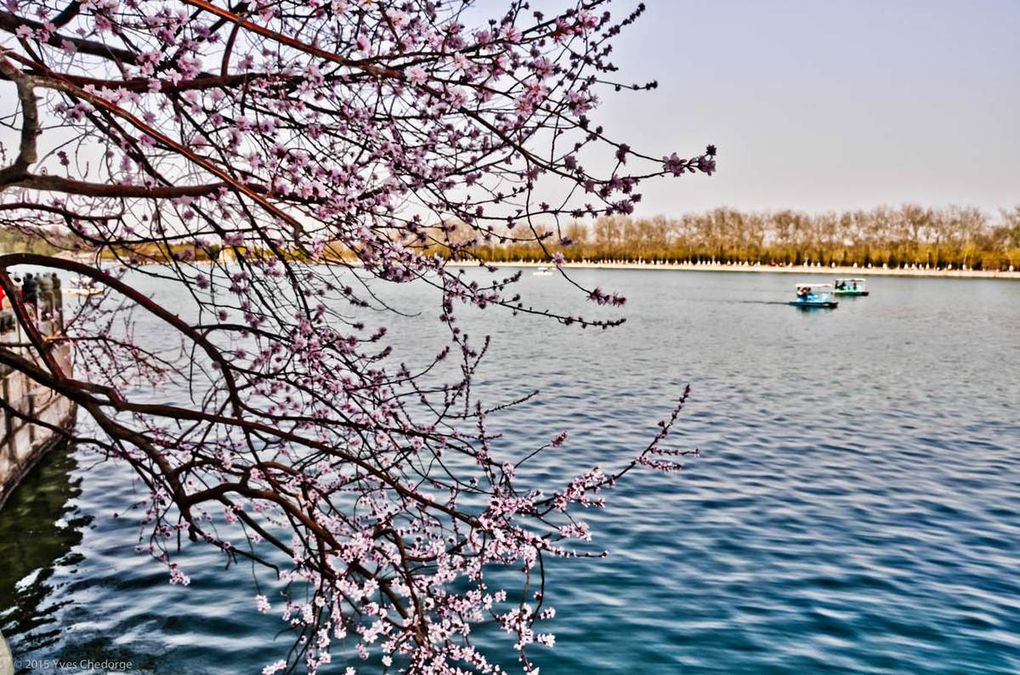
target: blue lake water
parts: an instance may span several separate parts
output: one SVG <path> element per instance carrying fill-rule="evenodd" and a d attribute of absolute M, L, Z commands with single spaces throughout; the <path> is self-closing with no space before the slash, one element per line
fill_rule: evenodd
<path fill-rule="evenodd" d="M 685 383 L 694 391 L 678 430 L 677 443 L 704 453 L 677 476 L 639 472 L 609 495 L 609 508 L 592 516 L 596 547 L 609 549 L 608 559 L 556 561 L 550 572 L 556 648 L 535 650 L 543 675 L 578 673 L 757 673 L 761 672 L 1016 673 L 1020 664 L 1020 282 L 874 277 L 871 297 L 844 300 L 837 310 L 805 312 L 783 305 L 797 279 L 788 275 L 582 270 L 577 279 L 625 293 L 627 324 L 609 331 L 585 330 L 494 310 L 468 313 L 464 321 L 472 335 L 492 335 L 494 342 L 479 385 L 491 403 L 539 389 L 539 397 L 493 420 L 508 458 L 569 430 L 570 442 L 534 466 L 537 480 L 568 479 L 575 468 L 623 463 L 645 446 Z M 0 514 L 0 627 L 18 658 L 131 661 L 133 673 L 251 673 L 282 656 L 289 640 L 278 619 L 254 611 L 250 569 L 225 569 L 214 552 L 188 551 L 190 588 L 169 585 L 164 570 L 133 550 L 140 530 L 127 507 L 142 496 L 125 469 L 79 453 L 53 453 Z M 521 289 L 531 304 L 569 310 L 594 309 L 557 278 L 525 274 Z M 444 329 L 427 314 L 390 323 L 409 359 L 439 345 Z M 424 289 L 405 286 L 386 291 L 397 307 L 412 311 L 435 301 Z"/>

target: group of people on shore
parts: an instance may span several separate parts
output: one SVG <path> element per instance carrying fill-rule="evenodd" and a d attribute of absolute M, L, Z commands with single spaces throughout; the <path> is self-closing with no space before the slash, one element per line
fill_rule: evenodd
<path fill-rule="evenodd" d="M 62 292 L 60 277 L 54 273 L 46 273 L 40 274 L 26 273 L 22 276 L 11 276 L 14 287 L 14 298 L 9 297 L 2 286 L 0 286 L 0 332 L 12 329 L 15 321 L 14 306 L 15 302 L 22 307 L 37 321 L 51 319 L 59 312 L 62 305 L 60 297 Z"/>

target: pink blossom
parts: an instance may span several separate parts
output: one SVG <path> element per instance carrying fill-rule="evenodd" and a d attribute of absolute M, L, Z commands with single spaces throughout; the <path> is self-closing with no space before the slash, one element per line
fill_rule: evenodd
<path fill-rule="evenodd" d="M 416 84 L 421 84 L 428 80 L 427 72 L 421 66 L 413 66 L 407 70 L 407 76 L 408 80 Z"/>
<path fill-rule="evenodd" d="M 526 312 L 569 326 L 609 328 L 622 322 L 623 296 L 573 280 L 561 248 L 571 243 L 558 229 L 567 222 L 632 211 L 646 179 L 715 170 L 715 147 L 689 158 L 630 148 L 588 117 L 608 81 L 618 79 L 611 46 L 622 25 L 609 27 L 585 2 L 543 3 L 542 14 L 486 1 L 463 13 L 459 3 L 281 1 L 249 3 L 244 23 L 232 23 L 200 6 L 115 0 L 87 0 L 60 30 L 18 17 L 27 3 L 8 1 L 18 38 L 4 48 L 23 64 L 43 59 L 48 70 L 35 71 L 42 149 L 30 172 L 66 179 L 51 191 L 37 180 L 30 201 L 17 183 L 0 192 L 0 203 L 29 228 L 61 228 L 74 252 L 114 251 L 126 262 L 123 273 L 43 254 L 34 263 L 86 276 L 106 291 L 99 301 L 83 303 L 66 329 L 76 345 L 75 378 L 63 384 L 96 404 L 81 412 L 99 421 L 81 429 L 130 429 L 101 440 L 140 477 L 142 552 L 168 571 L 170 583 L 188 586 L 176 542 L 192 539 L 233 562 L 242 554 L 278 571 L 283 590 L 272 608 L 257 578 L 255 607 L 293 635 L 264 673 L 325 670 L 340 653 L 416 673 L 498 672 L 472 642 L 476 627 L 495 618 L 505 635 L 490 648 L 516 651 L 520 672 L 538 672 L 528 654 L 556 640 L 541 624 L 556 615 L 533 591 L 540 568 L 558 583 L 548 557 L 576 557 L 571 545 L 595 536 L 577 513 L 602 507 L 612 485 L 639 468 L 676 471 L 683 453 L 666 445 L 676 415 L 664 421 L 648 449 L 620 465 L 549 477 L 560 487 L 531 484 L 531 457 L 565 446 L 567 431 L 541 430 L 551 440 L 528 452 L 486 427 L 512 403 L 486 400 L 476 378 L 491 343 L 463 326 L 464 310 Z M 469 273 L 449 262 L 473 262 L 481 247 L 507 242 L 544 247 L 560 274 L 593 303 L 581 316 L 539 308 L 520 289 L 521 274 L 486 265 Z M 401 299 L 400 283 L 435 291 L 435 326 L 443 341 L 428 358 L 411 359 L 406 340 L 430 343 L 429 308 L 387 304 L 385 288 Z M 166 306 L 121 281 L 128 269 L 167 287 L 175 301 Z M 166 406 L 150 405 L 169 381 L 189 392 Z M 59 2 L 29 3 L 44 20 L 65 9 Z M 620 161 L 609 171 L 580 158 L 613 155 Z M 136 319 L 159 326 L 156 340 L 133 328 Z"/>

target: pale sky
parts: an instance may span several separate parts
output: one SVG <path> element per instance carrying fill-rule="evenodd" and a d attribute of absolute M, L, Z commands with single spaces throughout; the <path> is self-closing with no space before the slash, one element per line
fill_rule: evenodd
<path fill-rule="evenodd" d="M 994 215 L 1000 207 L 1020 205 L 1020 0 L 645 0 L 649 10 L 617 39 L 614 58 L 625 81 L 659 80 L 659 89 L 647 92 L 604 93 L 604 104 L 592 115 L 613 137 L 654 155 L 698 153 L 710 142 L 719 147 L 718 172 L 712 177 L 695 176 L 644 184 L 636 216 L 673 215 L 725 206 L 748 210 L 791 208 L 812 211 L 853 209 L 912 202 L 935 206 L 952 204 L 977 206 Z M 621 18 L 638 0 L 619 0 L 613 4 L 613 14 Z M 488 17 L 492 0 L 481 0 L 477 9 Z M 536 4 L 562 8 L 560 0 L 540 0 Z"/>
<path fill-rule="evenodd" d="M 1020 0 L 645 0 L 649 10 L 617 42 L 616 63 L 635 80 L 658 79 L 659 89 L 651 92 L 608 94 L 596 117 L 637 148 L 692 154 L 710 141 L 719 147 L 719 172 L 711 178 L 691 177 L 642 186 L 645 199 L 637 215 L 676 214 L 726 205 L 742 209 L 794 208 L 814 211 L 916 202 L 928 205 L 969 204 L 990 211 L 1020 203 Z"/>

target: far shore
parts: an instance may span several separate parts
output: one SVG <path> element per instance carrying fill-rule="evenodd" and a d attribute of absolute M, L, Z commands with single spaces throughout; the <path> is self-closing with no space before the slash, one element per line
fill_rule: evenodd
<path fill-rule="evenodd" d="M 669 271 L 727 272 L 748 273 L 773 273 L 796 274 L 804 276 L 815 275 L 824 275 L 850 278 L 870 276 L 894 276 L 1020 280 L 1020 271 L 997 271 L 961 269 L 946 270 L 915 268 L 850 267 L 841 266 L 829 267 L 818 265 L 796 265 L 776 266 L 757 264 L 679 263 L 631 262 L 566 262 L 561 267 L 568 269 L 660 270 Z M 527 268 L 552 267 L 551 263 L 542 262 L 509 261 L 503 262 L 479 263 L 475 262 L 447 263 L 451 266 L 472 267 L 488 264 L 498 267 L 516 267 Z"/>
<path fill-rule="evenodd" d="M 564 269 L 595 269 L 677 271 L 796 274 L 804 276 L 815 275 L 825 275 L 849 278 L 871 276 L 926 277 L 934 278 L 1020 280 L 1020 270 L 1002 271 L 963 269 L 905 268 L 804 265 L 771 265 L 756 263 L 741 263 L 727 264 L 715 263 L 625 262 L 583 261 L 562 263 Z M 497 267 L 524 268 L 554 267 L 551 262 L 516 261 L 448 261 L 446 266 L 468 268 L 490 265 Z M 86 263 L 96 262 L 93 255 L 63 254 L 58 256 Z M 360 267 L 362 262 L 355 260 L 345 260 L 344 264 Z M 192 260 L 191 265 L 211 264 L 209 260 Z"/>

